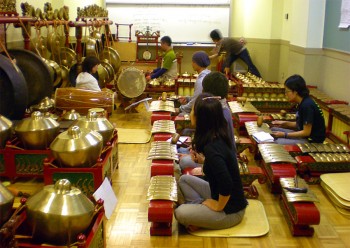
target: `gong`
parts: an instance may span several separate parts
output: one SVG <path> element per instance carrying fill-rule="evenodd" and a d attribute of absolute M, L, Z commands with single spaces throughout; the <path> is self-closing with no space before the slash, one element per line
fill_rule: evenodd
<path fill-rule="evenodd" d="M 5 56 L 0 54 L 0 114 L 6 117 L 11 120 L 22 119 L 26 109 L 28 101 L 28 93 L 27 84 L 25 79 L 21 71 L 18 67 L 13 65 L 11 61 Z"/>
<path fill-rule="evenodd" d="M 137 69 L 133 67 L 129 67 L 122 71 L 119 77 L 117 82 L 117 86 L 121 94 L 129 98 L 134 98 L 140 96 L 144 91 L 146 87 L 146 80 L 144 75 L 142 71 Z"/>
<path fill-rule="evenodd" d="M 112 65 L 115 73 L 118 73 L 119 69 L 121 65 L 121 60 L 119 55 L 117 51 L 114 49 L 110 47 L 105 47 L 101 54 L 100 55 L 100 59 L 101 61 L 106 60 Z"/>
<path fill-rule="evenodd" d="M 32 105 L 37 104 L 46 97 L 51 97 L 53 92 L 53 80 L 49 70 L 48 66 L 41 57 L 30 51 L 22 49 L 12 49 L 7 52 L 16 59 L 16 64 L 22 72 L 27 84 L 28 94 L 28 106 Z"/>

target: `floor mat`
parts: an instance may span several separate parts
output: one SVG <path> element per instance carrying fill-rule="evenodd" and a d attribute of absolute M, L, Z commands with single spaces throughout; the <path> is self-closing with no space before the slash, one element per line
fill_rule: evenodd
<path fill-rule="evenodd" d="M 190 232 L 191 234 L 196 236 L 211 237 L 257 237 L 265 235 L 269 232 L 269 225 L 263 204 L 257 200 L 248 199 L 249 204 L 247 208 L 246 207 L 246 212 L 244 217 L 241 223 L 231 228 L 218 230 L 213 230 L 201 229 L 194 232 Z"/>
<path fill-rule="evenodd" d="M 147 143 L 150 141 L 151 137 L 151 131 L 147 129 L 133 129 L 117 128 L 118 132 L 118 143 L 133 144 L 142 144 Z"/>

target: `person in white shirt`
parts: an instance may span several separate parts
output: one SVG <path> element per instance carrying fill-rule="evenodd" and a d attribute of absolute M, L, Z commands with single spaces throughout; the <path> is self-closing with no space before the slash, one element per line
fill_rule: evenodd
<path fill-rule="evenodd" d="M 100 86 L 99 88 L 98 80 L 92 75 L 97 73 L 98 65 L 100 64 L 100 60 L 96 57 L 92 56 L 87 56 L 82 63 L 82 72 L 78 74 L 77 78 L 76 79 L 76 88 L 77 88 L 96 91 L 101 91 Z"/>

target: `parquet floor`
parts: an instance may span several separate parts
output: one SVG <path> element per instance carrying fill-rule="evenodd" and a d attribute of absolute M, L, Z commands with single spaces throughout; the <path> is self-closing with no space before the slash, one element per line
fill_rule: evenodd
<path fill-rule="evenodd" d="M 292 237 L 278 203 L 278 197 L 269 192 L 266 185 L 254 182 L 259 192 L 259 200 L 264 204 L 270 227 L 269 233 L 265 236 L 257 238 L 203 238 L 190 235 L 173 219 L 173 236 L 150 236 L 149 231 L 150 224 L 147 219 L 148 203 L 146 196 L 150 178 L 150 161 L 146 160 L 151 143 L 147 144 L 119 144 L 119 168 L 113 176 L 113 188 L 118 199 L 118 204 L 111 218 L 107 223 L 107 248 L 122 248 L 173 247 L 190 248 L 195 247 L 202 248 L 219 247 L 217 248 L 234 247 L 329 247 L 335 248 L 350 247 L 350 220 L 342 216 L 334 207 L 326 197 L 319 185 L 311 185 L 310 187 L 316 194 L 321 202 L 316 204 L 321 214 L 321 223 L 315 227 L 315 233 L 313 237 Z M 150 114 L 141 109 L 139 113 L 132 113 L 126 114 L 118 110 L 111 117 L 111 121 L 116 123 L 117 127 L 126 128 L 150 128 Z M 254 164 L 254 160 L 250 158 L 250 163 Z"/>

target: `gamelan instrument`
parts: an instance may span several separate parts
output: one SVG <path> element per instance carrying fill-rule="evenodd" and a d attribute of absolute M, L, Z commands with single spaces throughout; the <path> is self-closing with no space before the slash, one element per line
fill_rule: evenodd
<path fill-rule="evenodd" d="M 150 151 L 149 152 L 147 159 L 149 160 L 160 159 L 174 160 L 178 160 L 177 147 L 169 142 L 163 141 L 160 141 L 156 142 L 152 142 Z"/>
<path fill-rule="evenodd" d="M 122 71 L 118 78 L 117 85 L 118 89 L 122 95 L 128 98 L 134 98 L 140 96 L 144 91 L 146 87 L 146 80 L 144 75 L 142 71 L 137 69 L 133 67 L 129 67 Z"/>
<path fill-rule="evenodd" d="M 70 110 L 75 109 L 75 111 L 81 114 L 87 114 L 88 110 L 92 108 L 101 108 L 105 109 L 108 113 L 112 113 L 114 106 L 114 92 L 108 90 L 96 91 L 87 90 L 74 88 L 75 87 L 70 87 L 66 88 L 60 88 L 56 89 L 54 98 L 56 107 L 56 109 L 65 110 L 69 111 Z"/>
<path fill-rule="evenodd" d="M 153 124 L 151 132 L 152 134 L 159 133 L 169 133 L 173 134 L 176 133 L 175 125 L 174 121 L 168 120 L 158 120 L 153 123 Z"/>

